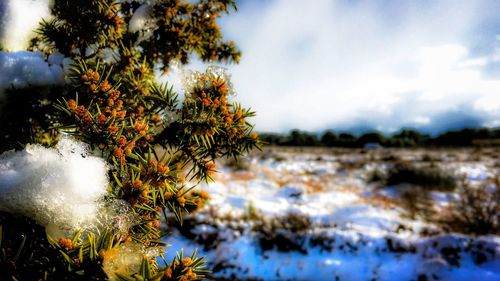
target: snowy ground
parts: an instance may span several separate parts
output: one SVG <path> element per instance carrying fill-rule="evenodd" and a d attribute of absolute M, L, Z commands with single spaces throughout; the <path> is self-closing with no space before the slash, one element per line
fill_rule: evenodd
<path fill-rule="evenodd" d="M 395 161 L 417 163 L 432 162 L 459 177 L 474 183 L 486 180 L 498 172 L 499 156 L 495 151 L 440 150 L 436 151 L 414 150 L 376 150 L 370 151 L 281 149 L 274 151 L 268 149 L 246 158 L 241 167 L 222 167 L 216 182 L 202 187 L 212 195 L 210 203 L 197 213 L 186 218 L 184 226 L 176 229 L 165 240 L 173 246 L 167 248 L 169 259 L 181 248 L 188 253 L 198 248 L 200 255 L 206 256 L 214 279 L 227 280 L 465 280 L 500 280 L 500 235 L 473 236 L 447 233 L 437 225 L 409 215 L 398 195 L 396 187 L 377 188 L 377 183 L 368 183 L 367 178 L 374 169 L 384 170 Z M 431 193 L 435 209 L 443 208 L 456 194 L 436 191 Z"/>

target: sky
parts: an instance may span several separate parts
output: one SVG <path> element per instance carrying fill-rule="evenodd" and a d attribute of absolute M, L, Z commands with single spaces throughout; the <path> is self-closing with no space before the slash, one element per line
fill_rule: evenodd
<path fill-rule="evenodd" d="M 221 28 L 226 38 L 234 40 L 244 53 L 239 65 L 227 65 L 240 102 L 258 112 L 253 121 L 260 132 L 285 132 L 293 128 L 318 132 L 328 129 L 354 131 L 379 130 L 388 134 L 407 126 L 433 133 L 465 127 L 500 127 L 500 13 L 500 1 L 472 0 L 415 1 L 377 0 L 366 1 L 356 0 L 259 0 L 255 1 L 239 1 L 239 12 L 220 19 Z M 194 63 L 192 67 L 200 67 L 200 63 Z"/>
<path fill-rule="evenodd" d="M 244 54 L 239 65 L 225 65 L 232 75 L 232 82 L 238 95 L 236 100 L 256 111 L 257 115 L 251 121 L 259 132 L 286 132 L 292 129 L 321 132 L 327 129 L 356 132 L 378 130 L 387 133 L 410 127 L 433 133 L 466 127 L 500 127 L 500 13 L 500 0 L 250 0 L 238 1 L 239 12 L 218 19 L 223 33 L 228 40 L 233 39 Z M 47 0 L 0 0 L 0 38 L 9 37 L 8 49 L 22 50 L 26 35 L 36 26 L 39 18 L 48 15 Z M 202 70 L 205 65 L 195 60 L 188 68 Z M 178 75 L 172 74 L 164 79 L 179 85 Z"/>

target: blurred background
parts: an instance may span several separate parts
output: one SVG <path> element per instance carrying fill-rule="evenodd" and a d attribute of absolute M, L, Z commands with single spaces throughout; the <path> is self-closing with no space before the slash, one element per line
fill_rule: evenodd
<path fill-rule="evenodd" d="M 243 55 L 240 64 L 228 66 L 241 102 L 258 112 L 255 122 L 257 130 L 263 132 L 286 132 L 292 129 L 323 131 L 327 129 L 345 130 L 354 133 L 376 130 L 386 133 L 392 133 L 404 127 L 410 127 L 434 134 L 448 130 L 469 127 L 494 127 L 500 125 L 500 97 L 498 91 L 500 84 L 500 21 L 498 14 L 500 2 L 492 0 L 464 1 L 389 1 L 385 0 L 363 1 L 312 1 L 290 0 L 258 1 L 239 1 L 237 15 L 220 18 L 222 32 L 242 49 Z"/>
<path fill-rule="evenodd" d="M 222 172 L 216 176 L 216 182 L 203 187 L 211 196 L 211 200 L 169 236 L 173 245 L 170 255 L 182 247 L 190 250 L 197 248 L 209 259 L 214 279 L 224 280 L 496 280 L 500 278 L 499 226 L 500 208 L 499 174 L 500 168 L 500 35 L 500 1 L 342 1 L 324 1 L 277 0 L 273 1 L 238 1 L 239 9 L 237 15 L 220 18 L 222 32 L 243 51 L 240 64 L 227 66 L 240 101 L 258 113 L 252 120 L 267 146 L 244 158 L 217 163 Z M 201 70 L 207 65 L 195 61 L 189 67 Z M 175 81 L 179 76 L 174 72 L 168 78 Z"/>

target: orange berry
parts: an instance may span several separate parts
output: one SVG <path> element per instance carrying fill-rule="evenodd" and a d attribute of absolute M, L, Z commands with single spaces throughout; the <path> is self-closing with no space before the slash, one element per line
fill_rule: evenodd
<path fill-rule="evenodd" d="M 113 153 L 117 158 L 122 158 L 124 155 L 124 153 L 122 149 L 120 148 L 116 148 Z"/>
<path fill-rule="evenodd" d="M 144 125 L 140 123 L 136 123 L 134 126 L 135 131 L 138 132 L 142 131 L 144 126 L 142 126 Z"/>
<path fill-rule="evenodd" d="M 187 280 L 195 280 L 197 276 L 196 273 L 193 272 L 191 268 L 189 268 L 189 269 L 185 276 L 189 279 Z"/>
<path fill-rule="evenodd" d="M 164 196 L 167 201 L 169 199 L 172 198 L 173 194 L 172 193 L 167 191 L 167 192 L 164 193 Z"/>
<path fill-rule="evenodd" d="M 224 80 L 220 79 L 216 79 L 218 80 L 215 80 L 212 84 L 214 87 L 219 88 L 225 84 Z"/>
<path fill-rule="evenodd" d="M 93 92 L 97 92 L 98 88 L 99 87 L 95 84 L 91 84 L 90 86 L 90 90 Z"/>
<path fill-rule="evenodd" d="M 201 191 L 200 193 L 200 197 L 204 199 L 210 199 L 210 195 L 205 191 Z"/>
<path fill-rule="evenodd" d="M 197 206 L 199 208 L 200 208 L 204 205 L 203 204 L 202 200 L 198 198 L 194 198 L 193 201 Z"/>
<path fill-rule="evenodd" d="M 109 133 L 114 134 L 118 131 L 118 126 L 115 124 L 113 124 L 109 126 L 107 130 L 108 130 Z"/>
<path fill-rule="evenodd" d="M 123 101 L 119 99 L 119 100 L 116 101 L 115 106 L 116 108 L 121 109 L 123 105 Z"/>
<path fill-rule="evenodd" d="M 61 247 L 68 251 L 69 249 L 70 251 L 73 247 L 73 245 L 72 240 L 71 240 L 67 238 L 61 237 L 60 239 L 59 237 L 58 243 Z"/>
<path fill-rule="evenodd" d="M 220 102 L 218 98 L 215 98 L 213 102 L 215 108 L 218 108 L 220 106 Z"/>
<path fill-rule="evenodd" d="M 100 77 L 100 74 L 97 72 L 93 72 L 92 74 L 92 78 L 94 81 L 98 81 Z"/>
<path fill-rule="evenodd" d="M 124 136 L 120 136 L 117 141 L 117 145 L 120 147 L 124 147 L 127 143 L 127 138 Z"/>
<path fill-rule="evenodd" d="M 178 197 L 177 200 L 179 204 L 183 207 L 185 206 L 185 201 L 186 201 L 184 197 Z"/>
<path fill-rule="evenodd" d="M 189 267 L 192 263 L 192 259 L 189 257 L 187 257 L 182 260 L 182 265 L 185 267 Z"/>
<path fill-rule="evenodd" d="M 159 228 L 160 224 L 159 220 L 154 220 L 153 222 L 153 226 L 156 228 Z"/>
<path fill-rule="evenodd" d="M 165 272 L 164 275 L 167 279 L 168 279 L 172 278 L 172 269 L 169 267 L 168 267 Z"/>
<path fill-rule="evenodd" d="M 168 166 L 166 166 L 162 163 L 158 163 L 157 168 L 158 173 L 162 174 L 163 175 L 167 174 L 170 170 Z"/>
<path fill-rule="evenodd" d="M 71 99 L 68 101 L 68 105 L 69 109 L 71 109 L 73 111 L 77 109 L 77 105 L 75 100 Z"/>
<path fill-rule="evenodd" d="M 117 14 L 114 18 L 114 23 L 116 28 L 118 28 L 121 23 L 122 23 L 122 20 Z"/>
<path fill-rule="evenodd" d="M 207 162 L 206 167 L 206 168 L 210 170 L 214 170 L 216 168 L 216 164 L 214 162 L 211 161 Z"/>
<path fill-rule="evenodd" d="M 141 180 L 138 179 L 134 181 L 134 187 L 137 189 L 141 188 L 143 184 Z"/>
<path fill-rule="evenodd" d="M 98 122 L 100 125 L 104 125 L 107 121 L 107 119 L 105 115 L 103 114 L 99 114 L 98 118 Z"/>
<path fill-rule="evenodd" d="M 111 87 L 108 81 L 106 80 L 105 80 L 101 82 L 100 86 L 102 90 L 106 92 L 111 89 Z"/>
<path fill-rule="evenodd" d="M 227 85 L 222 85 L 219 89 L 220 92 L 224 94 L 226 94 L 228 91 L 227 87 L 225 86 Z"/>

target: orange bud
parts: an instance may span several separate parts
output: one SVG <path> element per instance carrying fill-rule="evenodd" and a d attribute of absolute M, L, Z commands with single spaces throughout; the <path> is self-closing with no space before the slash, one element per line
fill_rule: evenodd
<path fill-rule="evenodd" d="M 120 136 L 118 140 L 117 141 L 117 145 L 120 147 L 124 147 L 127 143 L 127 138 L 124 136 Z"/>
<path fill-rule="evenodd" d="M 204 199 L 210 199 L 210 195 L 205 191 L 201 191 L 200 193 L 200 197 Z"/>
<path fill-rule="evenodd" d="M 185 206 L 185 201 L 186 201 L 184 197 L 178 197 L 177 200 L 179 204 L 183 207 Z"/>
<path fill-rule="evenodd" d="M 165 272 L 164 275 L 167 279 L 168 279 L 172 278 L 172 269 L 169 267 L 168 267 Z"/>
<path fill-rule="evenodd" d="M 141 180 L 137 179 L 139 180 L 135 180 L 134 183 L 134 187 L 137 189 L 141 188 L 143 184 Z"/>
<path fill-rule="evenodd" d="M 185 267 L 187 267 L 191 265 L 192 263 L 192 259 L 189 257 L 187 257 L 182 260 L 182 265 Z"/>
<path fill-rule="evenodd" d="M 99 114 L 98 118 L 98 122 L 100 125 L 104 125 L 106 123 L 107 119 L 105 115 L 103 114 Z"/>
<path fill-rule="evenodd" d="M 71 99 L 68 101 L 68 105 L 69 109 L 73 110 L 73 111 L 77 109 L 77 105 L 75 100 Z"/>
<path fill-rule="evenodd" d="M 117 158 L 120 158 L 124 156 L 123 150 L 120 148 L 116 148 L 113 153 Z"/>
<path fill-rule="evenodd" d="M 72 240 L 71 240 L 67 238 L 61 237 L 60 239 L 59 237 L 58 243 L 61 247 L 68 251 L 69 249 L 70 251 L 73 247 L 73 245 Z"/>

